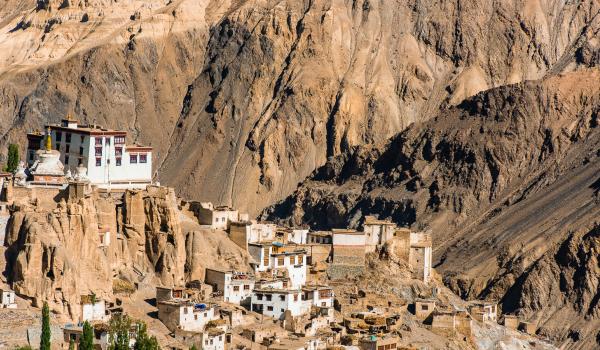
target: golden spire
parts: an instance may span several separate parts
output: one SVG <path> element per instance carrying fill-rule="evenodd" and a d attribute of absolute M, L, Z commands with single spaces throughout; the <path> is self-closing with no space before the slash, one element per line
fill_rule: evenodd
<path fill-rule="evenodd" d="M 49 126 L 47 129 L 46 145 L 46 149 L 47 151 L 51 151 L 52 149 L 52 145 L 51 130 Z"/>

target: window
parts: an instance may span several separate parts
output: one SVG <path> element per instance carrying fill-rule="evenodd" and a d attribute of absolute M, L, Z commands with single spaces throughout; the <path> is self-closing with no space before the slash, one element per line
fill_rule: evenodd
<path fill-rule="evenodd" d="M 428 310 L 428 305 L 422 305 L 421 308 L 423 310 Z"/>
<path fill-rule="evenodd" d="M 283 256 L 279 256 L 277 260 L 278 267 L 279 266 L 283 266 L 285 263 L 285 257 Z"/>
<path fill-rule="evenodd" d="M 56 132 L 56 140 L 57 142 L 61 142 L 62 140 L 62 132 Z"/>
<path fill-rule="evenodd" d="M 194 315 L 194 319 L 197 320 L 198 320 L 198 315 L 196 315 L 198 314 Z"/>
<path fill-rule="evenodd" d="M 205 340 L 205 345 L 208 345 L 208 339 Z"/>
<path fill-rule="evenodd" d="M 96 137 L 95 139 L 95 143 L 96 145 L 100 145 L 101 147 L 102 143 L 102 138 L 100 137 Z"/>
<path fill-rule="evenodd" d="M 95 150 L 95 155 L 98 156 L 102 156 L 102 147 L 96 147 Z"/>
<path fill-rule="evenodd" d="M 115 136 L 115 144 L 124 144 L 125 142 L 125 136 Z"/>
<path fill-rule="evenodd" d="M 68 165 L 69 163 L 69 156 L 67 156 L 69 155 L 65 156 L 65 164 Z"/>
<path fill-rule="evenodd" d="M 269 311 L 273 311 L 273 307 L 272 306 L 268 306 L 267 309 Z"/>
<path fill-rule="evenodd" d="M 266 300 L 269 301 L 273 300 L 272 299 L 272 295 L 271 294 L 267 294 L 266 296 Z"/>
<path fill-rule="evenodd" d="M 285 312 L 285 309 L 281 308 L 283 309 L 280 309 L 282 313 Z"/>
<path fill-rule="evenodd" d="M 122 154 L 122 147 L 115 147 L 115 155 L 117 156 L 121 156 Z"/>
<path fill-rule="evenodd" d="M 66 135 L 65 134 L 66 139 L 66 143 L 70 143 L 71 141 L 71 133 L 65 133 Z"/>
<path fill-rule="evenodd" d="M 184 308 L 184 314 L 187 314 L 188 312 L 188 308 Z"/>
<path fill-rule="evenodd" d="M 222 335 L 219 336 L 219 341 L 222 341 Z"/>
<path fill-rule="evenodd" d="M 105 143 L 106 145 L 110 145 L 111 144 L 110 137 L 107 137 Z"/>
<path fill-rule="evenodd" d="M 84 149 L 85 148 L 81 147 L 79 149 L 79 155 L 81 155 L 81 157 L 84 153 Z"/>
<path fill-rule="evenodd" d="M 262 300 L 263 295 L 261 294 L 257 294 L 257 298 L 258 300 Z"/>
<path fill-rule="evenodd" d="M 66 153 L 70 153 L 70 146 L 71 145 L 67 144 L 65 150 Z"/>
<path fill-rule="evenodd" d="M 139 158 L 139 162 L 142 163 L 147 163 L 147 155 L 145 154 L 140 154 Z"/>
<path fill-rule="evenodd" d="M 85 138 L 82 134 L 80 137 L 80 143 L 83 144 L 85 139 Z"/>
<path fill-rule="evenodd" d="M 280 295 L 280 299 L 281 301 L 285 301 L 285 295 Z"/>
<path fill-rule="evenodd" d="M 298 295 L 296 294 L 294 294 L 294 301 L 298 301 Z"/>
<path fill-rule="evenodd" d="M 233 290 L 234 292 L 238 292 L 239 290 L 239 286 L 233 286 Z"/>
<path fill-rule="evenodd" d="M 207 313 L 206 312 L 202 315 L 206 318 L 207 317 Z"/>
<path fill-rule="evenodd" d="M 244 285 L 244 288 L 242 289 L 246 290 L 250 290 L 250 285 Z"/>
<path fill-rule="evenodd" d="M 101 158 L 96 158 L 96 166 L 101 166 L 102 164 Z"/>
<path fill-rule="evenodd" d="M 210 340 L 210 345 L 213 345 L 213 339 Z"/>
<path fill-rule="evenodd" d="M 137 164 L 137 154 L 133 155 L 134 154 L 130 155 L 130 163 L 133 164 Z"/>
<path fill-rule="evenodd" d="M 117 157 L 116 160 L 116 166 L 121 166 L 121 162 L 122 162 L 120 157 Z"/>

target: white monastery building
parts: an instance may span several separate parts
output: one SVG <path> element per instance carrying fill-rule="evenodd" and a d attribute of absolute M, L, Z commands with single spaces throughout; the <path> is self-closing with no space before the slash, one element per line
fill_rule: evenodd
<path fill-rule="evenodd" d="M 246 274 L 233 271 L 225 271 L 206 268 L 205 283 L 213 286 L 216 291 L 223 293 L 223 301 L 240 305 L 241 304 L 250 304 L 251 295 L 254 288 L 255 282 L 254 278 Z"/>
<path fill-rule="evenodd" d="M 58 124 L 47 125 L 47 135 L 37 134 L 28 134 L 28 143 L 27 161 L 30 166 L 34 164 L 36 160 L 37 151 L 43 148 L 46 138 L 50 136 L 52 149 L 60 152 L 60 159 L 66 171 L 73 171 L 80 166 L 87 168 L 87 177 L 90 183 L 101 188 L 114 189 L 143 188 L 152 183 L 152 147 L 126 144 L 127 132 L 125 131 L 106 129 L 96 125 L 81 125 L 69 117 Z"/>
<path fill-rule="evenodd" d="M 214 306 L 209 305 L 202 303 L 195 304 L 187 301 L 177 301 L 162 301 L 157 303 L 158 311 L 158 318 L 169 330 L 174 331 L 178 329 L 186 331 L 194 331 L 199 332 L 203 331 L 208 322 L 220 318 L 217 314 Z"/>
<path fill-rule="evenodd" d="M 10 290 L 6 290 L 0 289 L 0 308 L 17 308 L 17 305 L 15 301 L 15 295 L 14 291 Z"/>

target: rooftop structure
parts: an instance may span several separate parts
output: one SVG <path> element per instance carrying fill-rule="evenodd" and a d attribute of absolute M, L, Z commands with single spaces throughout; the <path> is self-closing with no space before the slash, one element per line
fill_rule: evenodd
<path fill-rule="evenodd" d="M 213 305 L 206 303 L 194 303 L 187 301 L 161 301 L 157 303 L 158 311 L 158 317 L 167 328 L 172 331 L 179 329 L 186 331 L 203 331 L 208 322 L 215 320 L 219 318 Z"/>
<path fill-rule="evenodd" d="M 62 120 L 60 124 L 51 124 L 46 126 L 48 131 L 45 137 L 39 133 L 31 133 L 27 135 L 28 141 L 27 161 L 34 177 L 48 181 L 49 176 L 55 176 L 64 175 L 65 171 L 74 172 L 76 168 L 81 166 L 87 170 L 87 177 L 92 184 L 102 188 L 116 189 L 143 188 L 152 183 L 152 148 L 136 144 L 132 145 L 126 145 L 127 131 L 106 129 L 96 125 L 81 125 L 75 120 L 69 117 Z M 64 165 L 62 170 L 57 164 L 57 160 Z"/>

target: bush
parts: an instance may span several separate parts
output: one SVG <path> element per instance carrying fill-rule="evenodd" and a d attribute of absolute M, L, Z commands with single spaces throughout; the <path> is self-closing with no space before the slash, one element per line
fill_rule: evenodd
<path fill-rule="evenodd" d="M 8 148 L 8 155 L 7 164 L 5 168 L 5 171 L 12 173 L 14 173 L 17 169 L 20 160 L 19 155 L 19 150 L 18 145 L 14 144 L 10 144 Z"/>

